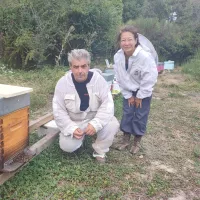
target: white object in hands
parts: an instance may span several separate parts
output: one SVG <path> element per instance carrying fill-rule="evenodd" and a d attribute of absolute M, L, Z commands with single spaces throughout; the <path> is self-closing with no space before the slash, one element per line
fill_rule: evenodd
<path fill-rule="evenodd" d="M 114 77 L 112 85 L 112 94 L 115 94 L 113 95 L 118 94 L 120 93 L 120 88 L 118 83 L 116 79 L 116 77 Z"/>

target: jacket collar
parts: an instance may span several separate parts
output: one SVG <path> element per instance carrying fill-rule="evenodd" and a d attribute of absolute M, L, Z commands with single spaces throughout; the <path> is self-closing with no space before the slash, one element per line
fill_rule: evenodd
<path fill-rule="evenodd" d="M 142 49 L 143 48 L 139 45 L 138 45 L 132 55 L 133 57 L 134 55 L 134 57 L 138 55 L 138 54 Z M 124 54 L 124 52 L 121 48 L 119 51 L 118 49 L 118 53 L 123 54 Z"/>
<path fill-rule="evenodd" d="M 96 82 L 98 78 L 98 76 L 100 76 L 99 72 L 97 72 L 92 70 L 93 74 L 93 75 L 90 82 L 87 84 L 87 87 L 93 86 Z M 65 77 L 65 78 L 70 86 L 75 87 L 73 82 L 71 74 L 72 74 L 71 70 L 70 70 L 66 72 Z"/>
<path fill-rule="evenodd" d="M 143 48 L 139 45 L 138 45 L 135 50 L 132 56 L 135 56 L 133 57 L 137 56 L 137 55 L 142 49 Z"/>

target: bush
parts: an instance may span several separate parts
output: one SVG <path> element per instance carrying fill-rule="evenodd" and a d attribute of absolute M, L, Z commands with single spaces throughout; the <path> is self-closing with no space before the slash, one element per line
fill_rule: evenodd
<path fill-rule="evenodd" d="M 198 81 L 200 81 L 200 49 L 193 58 L 183 65 L 183 72 L 189 74 L 190 74 Z"/>
<path fill-rule="evenodd" d="M 144 0 L 123 0 L 123 22 L 126 23 L 127 21 L 135 19 L 139 17 L 141 13 L 144 2 Z"/>
<path fill-rule="evenodd" d="M 63 64 L 65 61 L 67 52 L 74 48 L 85 48 L 92 51 L 93 54 L 97 56 L 109 54 L 113 46 L 114 35 L 116 29 L 122 21 L 122 1 L 109 0 L 95 1 L 88 0 L 84 1 L 77 0 L 72 3 L 70 0 L 42 0 L 44 1 L 36 0 L 35 1 L 27 0 L 11 1 L 10 0 L 0 2 L 0 30 L 1 36 L 0 40 L 1 56 L 4 61 L 16 68 L 31 69 L 47 64 L 55 65 L 56 64 Z"/>
<path fill-rule="evenodd" d="M 139 18 L 133 21 L 130 21 L 126 24 L 130 24 L 134 25 L 139 28 L 139 32 L 148 38 L 154 45 L 156 49 L 159 56 L 159 60 L 161 61 L 168 60 L 173 60 L 178 63 L 180 64 L 184 62 L 193 55 L 195 54 L 195 50 L 196 44 L 200 44 L 200 40 L 197 36 L 199 35 L 196 32 L 188 30 L 187 31 L 181 26 L 175 23 L 171 23 L 165 20 L 160 20 L 156 18 Z M 196 40 L 193 39 L 196 38 Z"/>
<path fill-rule="evenodd" d="M 86 48 L 91 51 L 94 57 L 106 56 L 110 56 L 113 46 L 117 27 L 121 24 L 122 18 L 122 1 L 117 1 L 111 0 L 109 1 L 105 0 L 100 1 L 78 1 L 79 4 L 72 5 L 72 12 L 69 13 L 69 25 L 73 25 L 75 28 L 74 34 L 68 44 L 66 50 L 76 48 L 77 46 L 81 48 Z M 80 11 L 80 7 L 85 9 L 81 10 Z"/>

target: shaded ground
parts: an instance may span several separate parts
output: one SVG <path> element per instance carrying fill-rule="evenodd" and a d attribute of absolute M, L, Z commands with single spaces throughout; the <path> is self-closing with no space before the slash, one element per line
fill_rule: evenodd
<path fill-rule="evenodd" d="M 178 69 L 172 72 L 165 72 L 159 76 L 158 82 L 154 92 L 149 119 L 148 131 L 142 142 L 142 151 L 136 156 L 132 156 L 128 150 L 122 152 L 112 149 L 108 154 L 108 163 L 102 166 L 95 163 L 92 157 L 91 139 L 87 139 L 84 146 L 78 151 L 72 154 L 66 154 L 61 151 L 58 146 L 58 141 L 53 145 L 38 156 L 18 174 L 13 178 L 0 187 L 0 199 L 68 199 L 83 200 L 98 199 L 103 200 L 107 199 L 138 200 L 200 200 L 200 85 L 182 74 Z M 117 136 L 116 141 L 121 138 L 120 132 Z"/>

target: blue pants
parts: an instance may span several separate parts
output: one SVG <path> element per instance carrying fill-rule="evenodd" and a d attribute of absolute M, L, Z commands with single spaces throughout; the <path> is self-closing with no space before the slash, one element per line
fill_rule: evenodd
<path fill-rule="evenodd" d="M 128 99 L 123 98 L 123 114 L 120 126 L 120 128 L 123 132 L 132 134 L 137 135 L 143 136 L 145 134 L 147 125 L 148 117 L 150 109 L 150 105 L 152 96 L 150 97 L 149 97 L 142 99 L 142 108 L 138 107 L 137 109 L 135 106 L 131 106 L 129 107 L 128 103 Z M 137 93 L 138 92 L 133 92 L 133 96 L 135 97 Z"/>

